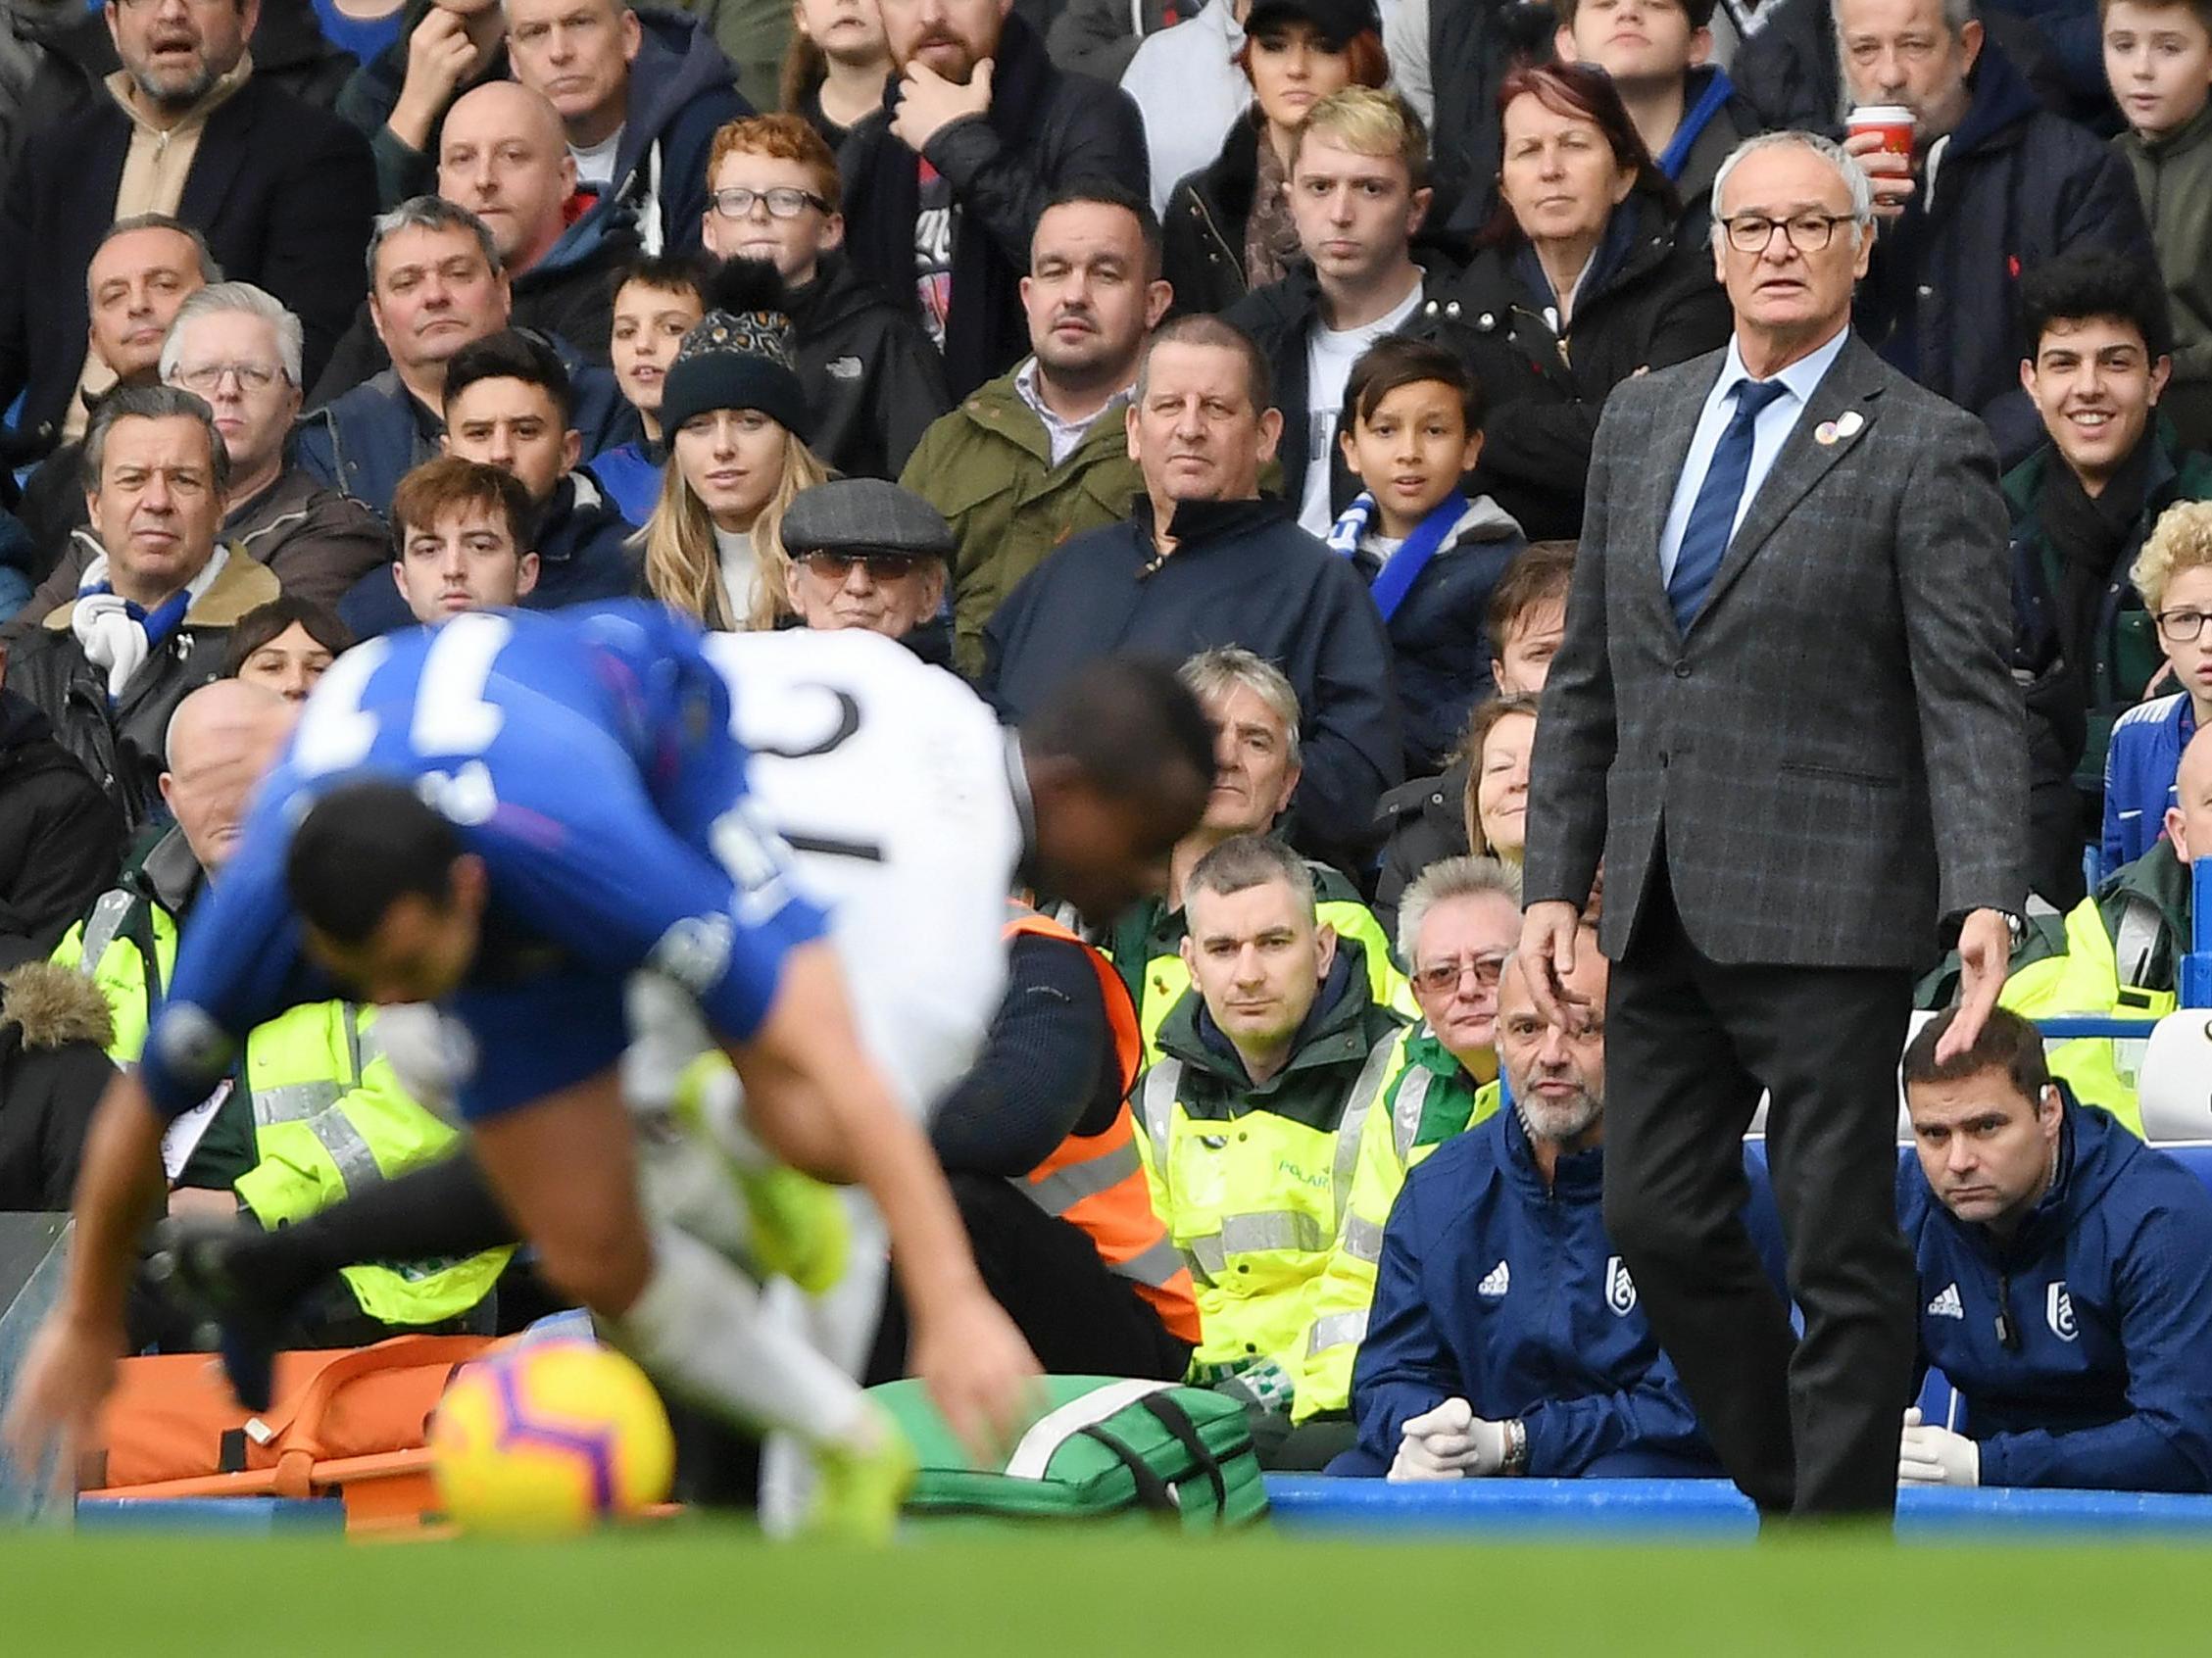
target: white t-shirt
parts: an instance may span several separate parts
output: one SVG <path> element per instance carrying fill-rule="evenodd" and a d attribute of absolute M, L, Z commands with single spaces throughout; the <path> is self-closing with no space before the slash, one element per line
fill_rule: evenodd
<path fill-rule="evenodd" d="M 599 144 L 588 146 L 569 145 L 580 184 L 595 186 L 603 193 L 614 184 L 616 156 L 623 134 L 623 127 L 618 129 Z"/>
<path fill-rule="evenodd" d="M 1305 474 L 1299 515 L 1299 525 L 1316 537 L 1326 538 L 1335 520 L 1330 499 L 1331 475 L 1339 416 L 1352 367 L 1368 347 L 1408 320 L 1421 303 L 1423 286 L 1418 279 L 1404 301 L 1372 323 L 1343 332 L 1316 325 L 1309 332 L 1307 370 L 1308 426 Z"/>
<path fill-rule="evenodd" d="M 761 570 L 750 532 L 723 530 L 717 526 L 713 529 L 718 568 L 731 608 L 732 620 L 741 625 L 748 625 L 755 606 L 761 595 Z"/>
<path fill-rule="evenodd" d="M 785 838 L 804 883 L 832 911 L 832 937 L 866 1046 L 918 1119 L 972 1065 L 1006 990 L 1006 906 L 1023 848 L 1022 814 L 1015 803 L 1009 738 L 985 704 L 956 676 L 924 663 L 899 643 L 862 630 L 790 631 L 708 635 L 708 652 L 732 688 L 734 731 L 752 753 L 748 782 L 764 822 Z"/>

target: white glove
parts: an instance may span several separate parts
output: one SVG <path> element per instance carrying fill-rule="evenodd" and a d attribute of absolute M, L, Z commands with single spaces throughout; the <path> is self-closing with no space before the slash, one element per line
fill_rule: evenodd
<path fill-rule="evenodd" d="M 1506 1423 L 1475 1418 L 1470 1404 L 1463 1398 L 1450 1398 L 1426 1414 L 1407 1420 L 1402 1429 L 1401 1444 L 1387 1478 L 1393 1482 L 1440 1481 L 1495 1475 L 1502 1469 L 1511 1439 Z"/>
<path fill-rule="evenodd" d="M 430 1003 L 409 1003 L 378 1007 L 372 1026 L 374 1040 L 391 1066 L 397 1081 L 412 1098 L 448 1122 L 459 1121 L 453 1097 L 473 1067 L 472 1045 L 465 1029 L 447 1019 Z"/>
<path fill-rule="evenodd" d="M 1906 1410 L 1900 1444 L 1898 1472 L 1898 1485 L 1972 1487 L 1979 1486 L 1979 1447 L 1975 1440 L 1942 1428 L 1923 1425 L 1921 1411 L 1916 1407 Z"/>

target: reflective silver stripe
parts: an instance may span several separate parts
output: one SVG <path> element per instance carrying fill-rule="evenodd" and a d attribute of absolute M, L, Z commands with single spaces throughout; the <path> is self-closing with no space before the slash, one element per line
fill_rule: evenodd
<path fill-rule="evenodd" d="M 1410 1067 L 1401 1084 L 1393 1110 L 1393 1135 L 1398 1163 L 1402 1170 L 1408 1163 L 1425 1110 L 1426 1097 L 1435 1073 L 1416 1063 Z"/>
<path fill-rule="evenodd" d="M 1395 1056 L 1401 1051 L 1401 1041 L 1395 1036 L 1376 1043 L 1354 1083 L 1350 1098 L 1338 1127 L 1333 1188 L 1336 1225 L 1343 1225 L 1356 1165 L 1363 1124 L 1382 1089 Z"/>
<path fill-rule="evenodd" d="M 1183 1255 L 1166 1238 L 1162 1239 L 1127 1260 L 1109 1264 L 1109 1270 L 1118 1276 L 1155 1288 L 1165 1288 L 1185 1266 Z"/>
<path fill-rule="evenodd" d="M 257 1125 L 264 1127 L 284 1123 L 310 1120 L 326 1111 L 341 1098 L 345 1091 L 340 1084 L 329 1081 L 313 1081 L 256 1091 L 253 1096 L 254 1118 Z"/>
<path fill-rule="evenodd" d="M 1314 1321 L 1309 1334 L 1307 1355 L 1313 1357 L 1334 1347 L 1355 1344 L 1364 1339 L 1368 1322 L 1368 1309 L 1360 1309 L 1322 1316 Z"/>
<path fill-rule="evenodd" d="M 2114 941 L 2117 975 L 2120 984 L 2129 988 L 2143 988 L 2147 982 L 2150 964 L 2160 937 L 2161 921 L 2155 906 L 2145 901 L 2131 897 L 2123 905 Z"/>
<path fill-rule="evenodd" d="M 1227 1254 L 1242 1254 L 1269 1250 L 1317 1250 L 1327 1247 L 1329 1241 L 1320 1223 L 1306 1212 L 1286 1210 L 1231 1215 L 1222 1218 L 1218 1240 L 1221 1249 Z"/>
<path fill-rule="evenodd" d="M 331 1109 L 315 1116 L 308 1124 L 309 1130 L 331 1157 L 349 1194 L 354 1194 L 384 1178 L 367 1141 L 341 1110 Z"/>
<path fill-rule="evenodd" d="M 359 1004 L 344 1005 L 344 1030 L 347 1047 L 349 1073 L 346 1083 L 348 1087 L 359 1085 L 363 1063 L 360 1025 L 362 1011 Z"/>
<path fill-rule="evenodd" d="M 356 1063 L 355 1080 L 357 1084 L 366 1068 L 384 1056 L 384 1048 L 373 1022 L 365 1029 L 362 1024 L 363 1010 L 357 1007 L 353 1010 L 352 1033 L 352 1052 Z"/>
<path fill-rule="evenodd" d="M 81 935 L 79 970 L 86 978 L 94 975 L 99 961 L 116 940 L 133 901 L 128 893 L 118 889 L 105 892 L 97 902 Z"/>
<path fill-rule="evenodd" d="M 1212 1284 L 1218 1276 L 1226 1271 L 1226 1256 L 1221 1238 L 1215 1234 L 1191 1240 L 1181 1250 L 1196 1279 L 1203 1283 Z"/>
<path fill-rule="evenodd" d="M 1142 1163 L 1133 1139 L 1111 1152 L 1059 1170 L 1042 1180 L 1026 1183 L 1029 1195 L 1048 1214 L 1059 1216 L 1084 1199 L 1113 1188 L 1128 1177 L 1141 1172 Z"/>
<path fill-rule="evenodd" d="M 1346 1218 L 1343 1231 L 1343 1247 L 1352 1258 L 1371 1264 L 1379 1263 L 1385 1227 L 1353 1212 Z"/>
<path fill-rule="evenodd" d="M 1160 1173 L 1165 1176 L 1172 1117 L 1184 1066 L 1180 1060 L 1164 1058 L 1150 1069 L 1141 1086 L 1140 1101 L 1147 1132 L 1157 1154 Z"/>

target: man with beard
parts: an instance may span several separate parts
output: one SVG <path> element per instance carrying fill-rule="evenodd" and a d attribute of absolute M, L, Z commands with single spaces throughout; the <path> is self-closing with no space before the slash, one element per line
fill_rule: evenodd
<path fill-rule="evenodd" d="M 1012 12 L 1011 0 L 883 0 L 881 12 L 896 71 L 883 112 L 857 128 L 840 156 L 850 257 L 861 273 L 915 305 L 943 352 L 952 395 L 962 397 L 1017 363 L 1025 344 L 1015 313 L 1016 286 L 1041 214 L 1054 190 L 1077 180 L 1109 179 L 1143 196 L 1149 186 L 1143 129 L 1135 105 L 1119 90 L 1054 68 L 1035 32 Z"/>
<path fill-rule="evenodd" d="M 0 405 L 24 398 L 16 427 L 18 455 L 39 455 L 83 433 L 88 308 L 80 278 L 104 234 L 115 221 L 148 214 L 168 214 L 198 230 L 226 275 L 266 287 L 303 319 L 307 375 L 313 376 L 350 317 L 361 291 L 358 256 L 375 207 L 372 170 L 365 141 L 342 122 L 256 76 L 245 46 L 259 16 L 259 0 L 174 6 L 110 4 L 106 16 L 123 67 L 97 92 L 28 137 L 0 203 Z"/>
<path fill-rule="evenodd" d="M 1720 1469 L 1677 1376 L 1638 1307 L 1637 1289 L 1604 1231 L 1599 1207 L 1604 1109 L 1604 1034 L 1597 1014 L 1571 1029 L 1541 1017 L 1520 965 L 1508 960 L 1499 985 L 1495 1044 L 1513 1105 L 1446 1145 L 1411 1174 L 1382 1238 L 1378 1283 L 1364 1341 L 1353 1371 L 1352 1404 L 1360 1439 L 1329 1472 L 1421 1482 L 1521 1473 L 1540 1478 L 1714 1476 Z M 1782 1279 L 1779 1226 L 1764 1182 L 1754 1179 L 1745 1214 L 1772 1277 Z M 1608 966 L 1591 936 L 1565 979 L 1601 1008 Z"/>

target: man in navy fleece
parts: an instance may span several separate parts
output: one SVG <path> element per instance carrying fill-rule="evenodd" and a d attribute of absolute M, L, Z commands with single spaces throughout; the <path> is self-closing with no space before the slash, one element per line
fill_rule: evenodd
<path fill-rule="evenodd" d="M 1965 1403 L 1965 1433 L 1924 1424 L 1909 1410 L 1900 1443 L 1899 1484 L 2014 1486 L 2212 1491 L 2212 1193 L 2175 1159 L 2145 1146 L 2105 1111 L 2083 1105 L 2048 1075 L 2037 1027 L 2000 1007 L 1969 1050 L 1941 1065 L 1934 1056 L 1952 1014 L 1931 1021 L 1908 1047 L 1902 1067 L 1919 1162 L 1899 1170 L 1899 1218 L 1918 1261 L 1921 1360 L 1942 1370 Z"/>
<path fill-rule="evenodd" d="M 1449 1142 L 1409 1176 L 1384 1234 L 1376 1292 L 1351 1392 L 1360 1439 L 1329 1472 L 1417 1482 L 1520 1473 L 1545 1478 L 1718 1476 L 1721 1469 L 1676 1374 L 1642 1313 L 1634 1283 L 1603 1231 L 1601 1209 L 1605 960 L 1587 931 L 1565 983 L 1592 1009 L 1579 1032 L 1546 1024 L 1518 964 L 1508 961 L 1499 983 L 1496 1045 L 1513 1104 Z M 1782 1279 L 1779 1222 L 1762 1175 L 1746 1175 L 1746 1220 L 1772 1277 Z"/>

